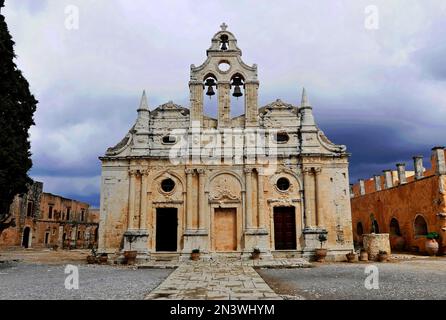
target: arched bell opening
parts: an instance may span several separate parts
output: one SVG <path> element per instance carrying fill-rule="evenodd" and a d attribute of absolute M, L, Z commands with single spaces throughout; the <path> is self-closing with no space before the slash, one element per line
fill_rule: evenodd
<path fill-rule="evenodd" d="M 209 74 L 204 77 L 203 86 L 204 94 L 205 96 L 203 100 L 203 113 L 212 117 L 217 117 L 218 101 L 218 92 L 217 79 L 213 74 Z"/>
<path fill-rule="evenodd" d="M 231 99 L 230 103 L 231 109 L 231 118 L 239 116 L 245 112 L 245 79 L 241 74 L 237 73 L 232 76 L 230 83 L 231 88 L 230 93 Z"/>
<path fill-rule="evenodd" d="M 219 46 L 220 50 L 225 51 L 229 49 L 229 40 L 228 35 L 224 34 L 220 36 L 220 42 Z"/>

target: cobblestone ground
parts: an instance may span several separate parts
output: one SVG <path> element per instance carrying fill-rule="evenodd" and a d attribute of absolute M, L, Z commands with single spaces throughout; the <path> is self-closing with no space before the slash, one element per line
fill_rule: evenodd
<path fill-rule="evenodd" d="M 425 259 L 416 259 L 409 261 L 401 261 L 389 263 L 336 263 L 318 264 L 313 268 L 290 269 L 284 270 L 260 269 L 259 273 L 275 292 L 285 298 L 298 299 L 325 299 L 329 300 L 346 299 L 374 300 L 437 299 L 446 300 L 446 258 L 429 258 Z M 379 275 L 379 289 L 366 289 L 365 284 L 366 275 L 364 268 L 369 265 L 374 265 L 378 267 Z"/>
<path fill-rule="evenodd" d="M 229 300 L 258 299 L 279 300 L 281 299 L 265 282 L 252 267 L 244 263 L 226 262 L 215 262 L 217 261 L 205 262 L 189 262 L 181 264 L 162 284 L 148 295 L 145 299 L 177 299 L 194 300 L 198 299 L 215 300 Z"/>
<path fill-rule="evenodd" d="M 17 299 L 24 300 L 86 300 L 90 299 L 101 300 L 136 300 L 143 299 L 149 292 L 160 284 L 172 271 L 156 269 L 142 270 L 123 267 L 100 265 L 78 265 L 79 275 L 79 290 L 66 290 L 65 285 L 66 276 L 65 271 L 65 265 L 22 263 L 0 263 L 0 300 L 13 300 Z"/>

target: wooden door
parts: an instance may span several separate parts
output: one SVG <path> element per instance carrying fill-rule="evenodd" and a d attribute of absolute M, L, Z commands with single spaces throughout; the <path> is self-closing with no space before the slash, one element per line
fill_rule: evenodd
<path fill-rule="evenodd" d="M 156 251 L 166 251 L 177 252 L 177 230 L 178 226 L 177 209 L 175 208 L 158 208 L 156 212 Z"/>
<path fill-rule="evenodd" d="M 274 210 L 274 227 L 275 249 L 278 250 L 296 250 L 296 232 L 295 211 L 295 207 L 275 207 Z"/>
<path fill-rule="evenodd" d="M 236 208 L 216 208 L 214 216 L 214 235 L 215 251 L 233 251 L 237 250 L 237 236 L 236 213 Z"/>

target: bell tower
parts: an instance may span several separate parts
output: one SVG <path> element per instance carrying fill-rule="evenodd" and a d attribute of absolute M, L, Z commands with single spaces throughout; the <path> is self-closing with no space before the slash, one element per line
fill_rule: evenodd
<path fill-rule="evenodd" d="M 245 127 L 254 127 L 258 125 L 258 91 L 259 83 L 257 77 L 257 65 L 249 66 L 241 60 L 242 52 L 237 46 L 237 40 L 233 34 L 227 30 L 227 25 L 224 23 L 220 26 L 221 30 L 214 35 L 211 41 L 211 46 L 207 51 L 207 60 L 200 66 L 191 65 L 190 81 L 189 81 L 191 109 L 190 114 L 191 125 L 203 127 L 203 99 L 205 94 L 212 98 L 217 90 L 218 108 L 218 128 L 227 128 L 232 126 L 231 115 L 231 95 L 237 98 L 244 96 Z"/>

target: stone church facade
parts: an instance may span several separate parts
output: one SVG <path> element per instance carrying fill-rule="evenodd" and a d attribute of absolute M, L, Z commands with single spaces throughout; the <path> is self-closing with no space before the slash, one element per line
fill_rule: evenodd
<path fill-rule="evenodd" d="M 256 248 L 260 249 L 263 256 L 312 256 L 319 245 L 318 236 L 326 233 L 328 240 L 324 245 L 331 257 L 342 257 L 353 248 L 349 190 L 348 157 L 345 146 L 332 144 L 316 124 L 304 89 L 301 104 L 297 106 L 278 100 L 259 108 L 258 101 L 257 65 L 249 66 L 242 61 L 236 39 L 224 23 L 213 38 L 204 63 L 190 68 L 190 107 L 186 108 L 169 102 L 150 111 L 145 93 L 138 108 L 136 122 L 121 142 L 111 148 L 101 158 L 102 167 L 99 250 L 111 254 L 121 253 L 127 250 L 137 250 L 139 257 L 149 259 L 164 255 L 187 257 L 193 249 L 199 249 L 204 256 L 226 253 L 247 256 Z M 204 98 L 214 96 L 217 101 L 217 116 L 214 118 L 203 113 Z M 231 118 L 232 97 L 242 98 L 244 103 L 244 114 Z"/>

